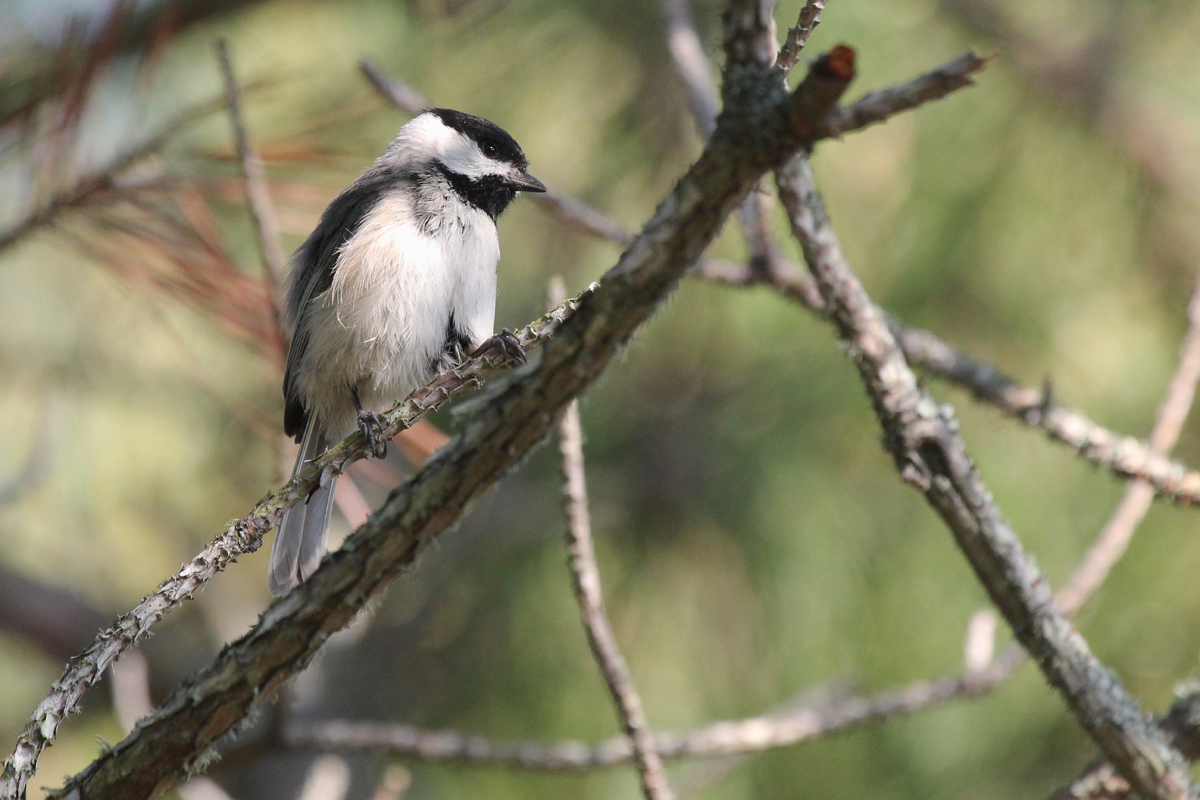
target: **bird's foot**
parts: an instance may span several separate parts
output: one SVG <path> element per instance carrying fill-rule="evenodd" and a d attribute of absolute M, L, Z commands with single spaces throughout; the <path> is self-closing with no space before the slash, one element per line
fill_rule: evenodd
<path fill-rule="evenodd" d="M 360 410 L 358 416 L 358 427 L 366 440 L 369 450 L 375 458 L 385 458 L 387 453 L 387 441 L 383 434 L 383 422 L 380 416 L 376 412 L 368 410 Z"/>
<path fill-rule="evenodd" d="M 471 353 L 471 357 L 487 357 L 493 364 L 509 367 L 515 367 L 525 364 L 527 359 L 524 349 L 515 335 L 505 327 L 498 333 L 486 340 Z"/>

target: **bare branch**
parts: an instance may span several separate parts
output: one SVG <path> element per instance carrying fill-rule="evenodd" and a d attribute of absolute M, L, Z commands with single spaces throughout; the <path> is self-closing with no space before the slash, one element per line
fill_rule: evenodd
<path fill-rule="evenodd" d="M 378 94 L 397 108 L 415 116 L 430 108 L 425 98 L 411 87 L 384 72 L 372 59 L 365 57 L 359 60 L 359 69 Z"/>
<path fill-rule="evenodd" d="M 776 57 L 775 66 L 786 75 L 790 73 L 799 60 L 801 52 L 806 45 L 809 37 L 820 21 L 820 15 L 826 5 L 826 0 L 808 0 L 800 12 L 796 25 L 788 30 L 785 43 Z"/>
<path fill-rule="evenodd" d="M 791 96 L 780 87 L 771 100 L 755 94 L 755 101 L 733 106 L 706 149 L 594 292 L 588 293 L 528 366 L 497 386 L 460 433 L 409 482 L 393 492 L 384 506 L 306 581 L 269 608 L 251 631 L 221 652 L 124 741 L 106 751 L 59 792 L 59 796 L 146 798 L 200 765 L 204 752 L 275 693 L 288 678 L 307 664 L 329 635 L 348 624 L 361 606 L 383 591 L 433 539 L 453 525 L 471 502 L 489 489 L 545 437 L 569 401 L 596 379 L 634 333 L 649 318 L 716 235 L 723 220 L 758 177 L 813 140 L 803 134 L 817 128 L 804 114 L 822 119 L 852 76 L 844 71 L 853 54 L 843 47 L 832 66 L 820 58 Z M 342 467 L 351 453 L 363 452 L 362 435 L 356 433 L 258 507 L 249 519 L 230 526 L 244 537 L 242 552 L 260 544 L 262 533 L 279 519 L 285 505 L 296 502 L 313 484 L 320 469 Z M 58 710 L 54 704 L 25 731 L 20 752 L 6 765 L 0 796 L 19 796 L 48 737 L 39 726 Z M 385 434 L 391 436 L 406 408 L 427 408 L 449 392 L 431 385 L 386 417 Z M 62 714 L 55 714 L 49 732 L 55 729 Z M 746 82 L 762 80 L 745 74 Z"/>
<path fill-rule="evenodd" d="M 560 445 L 565 483 L 563 492 L 568 523 L 566 533 L 573 586 L 590 647 L 612 696 L 625 732 L 631 741 L 644 795 L 649 800 L 670 800 L 673 796 L 643 710 L 640 697 L 611 627 L 603 602 L 600 575 L 593 547 L 585 477 L 581 425 L 578 400 L 569 402 L 559 427 Z"/>
<path fill-rule="evenodd" d="M 656 752 L 664 759 L 724 758 L 786 747 L 912 713 L 952 700 L 984 694 L 1008 676 L 992 668 L 987 670 L 920 681 L 872 695 L 837 698 L 822 703 L 790 704 L 775 712 L 734 721 L 718 722 L 685 732 L 655 732 Z M 283 732 L 284 743 L 291 748 L 330 751 L 376 751 L 430 761 L 449 761 L 478 766 L 511 767 L 537 771 L 574 772 L 619 766 L 635 759 L 629 737 L 616 736 L 594 745 L 572 740 L 555 743 L 501 741 L 449 731 L 429 731 L 405 725 L 358 722 L 291 722 Z"/>
<path fill-rule="evenodd" d="M 711 73 L 710 63 L 706 56 L 691 13 L 688 0 L 662 0 L 661 9 L 665 24 L 668 49 L 682 81 L 692 114 L 702 134 L 706 138 L 712 134 L 720 108 L 719 94 Z"/>
<path fill-rule="evenodd" d="M 269 185 L 262 158 L 249 140 L 242 112 L 239 90 L 226 39 L 219 39 L 217 43 L 218 59 L 225 85 L 226 100 L 233 129 L 236 148 L 246 183 L 246 193 L 254 222 L 260 250 L 272 288 L 273 303 L 276 320 L 282 329 L 280 288 L 284 284 L 286 269 L 286 258 L 280 239 L 280 229 L 275 209 L 271 199 Z"/>
<path fill-rule="evenodd" d="M 661 6 L 666 28 L 667 46 L 685 89 L 693 117 L 702 135 L 707 138 L 715 128 L 720 106 L 717 87 L 713 79 L 709 62 L 704 53 L 687 0 L 662 0 Z M 755 270 L 766 270 L 778 255 L 770 230 L 770 220 L 774 205 L 764 176 L 749 193 L 738 210 L 742 229 L 750 254 L 750 263 Z M 774 36 L 769 29 L 763 29 L 759 35 L 766 37 Z"/>
<path fill-rule="evenodd" d="M 927 331 L 907 327 L 893 319 L 889 325 L 907 359 L 929 373 L 955 383 L 971 391 L 975 396 L 1026 423 L 1042 429 L 1054 440 L 1069 446 L 1086 460 L 1123 478 L 1142 480 L 1153 486 L 1158 495 L 1178 503 L 1192 505 L 1200 503 L 1200 473 L 1155 453 L 1137 440 L 1102 427 L 1081 413 L 1054 403 L 1047 390 L 1021 385 L 992 366 L 979 362 L 943 342 Z"/>
<path fill-rule="evenodd" d="M 1048 585 L 995 505 L 966 452 L 950 408 L 939 405 L 921 389 L 888 327 L 882 311 L 874 305 L 845 260 L 812 180 L 808 159 L 802 153 L 777 173 L 777 183 L 796 236 L 830 310 L 831 318 L 854 360 L 884 431 L 885 441 L 904 480 L 920 490 L 944 520 L 984 586 L 1022 644 L 1033 656 L 1050 683 L 1060 692 L 1082 726 L 1139 791 L 1156 799 L 1196 797 L 1183 759 L 1157 727 L 1149 721 L 1113 675 L 1094 657 L 1084 640 L 1054 603 Z"/>
<path fill-rule="evenodd" d="M 886 120 L 897 114 L 941 98 L 954 91 L 972 85 L 971 75 L 983 69 L 992 57 L 979 57 L 972 51 L 908 82 L 869 93 L 847 106 L 840 106 L 832 111 L 825 120 L 820 135 L 824 138 L 835 138 Z"/>
<path fill-rule="evenodd" d="M 544 193 L 529 195 L 539 207 L 565 222 L 585 233 L 623 245 L 632 241 L 632 235 L 618 222 L 579 199 L 561 192 L 551 190 Z"/>

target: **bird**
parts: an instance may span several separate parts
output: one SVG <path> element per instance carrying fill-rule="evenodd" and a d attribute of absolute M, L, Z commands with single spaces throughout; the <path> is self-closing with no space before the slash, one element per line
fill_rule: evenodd
<path fill-rule="evenodd" d="M 465 356 L 496 349 L 521 361 L 520 345 L 508 330 L 494 334 L 497 269 L 500 253 L 496 221 L 520 192 L 546 192 L 546 187 L 528 172 L 528 159 L 511 135 L 485 118 L 438 107 L 423 112 L 403 126 L 382 155 L 328 205 L 310 236 L 293 254 L 286 289 L 285 322 L 291 334 L 283 384 L 285 432 L 301 444 L 292 477 L 309 462 L 358 428 L 376 457 L 387 454 L 377 410 L 404 398 L 439 372 L 460 362 Z M 317 488 L 283 515 L 271 551 L 268 587 L 274 596 L 285 594 L 315 572 L 322 558 L 337 475 L 324 473 Z"/>

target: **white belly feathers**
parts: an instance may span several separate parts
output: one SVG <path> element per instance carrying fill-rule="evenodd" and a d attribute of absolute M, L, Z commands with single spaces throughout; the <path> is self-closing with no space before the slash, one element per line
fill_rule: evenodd
<path fill-rule="evenodd" d="M 412 212 L 411 195 L 398 191 L 383 197 L 341 249 L 330 289 L 312 300 L 313 344 L 305 355 L 308 369 L 302 370 L 304 392 L 328 437 L 337 439 L 356 428 L 356 413 L 347 388 L 356 388 L 364 408 L 378 410 L 399 400 L 427 381 L 446 344 L 452 315 L 455 327 L 465 333 L 474 347 L 493 334 L 499 244 L 495 225 L 485 213 L 454 198 L 448 203 L 455 213 L 443 214 L 436 227 L 424 226 Z"/>

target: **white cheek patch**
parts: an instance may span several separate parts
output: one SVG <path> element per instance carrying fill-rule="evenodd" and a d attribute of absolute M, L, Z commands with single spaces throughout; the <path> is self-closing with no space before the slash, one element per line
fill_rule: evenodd
<path fill-rule="evenodd" d="M 446 168 L 452 172 L 463 175 L 473 180 L 488 176 L 508 176 L 513 172 L 513 166 L 486 157 L 476 143 L 460 135 L 443 151 L 441 159 Z"/>

